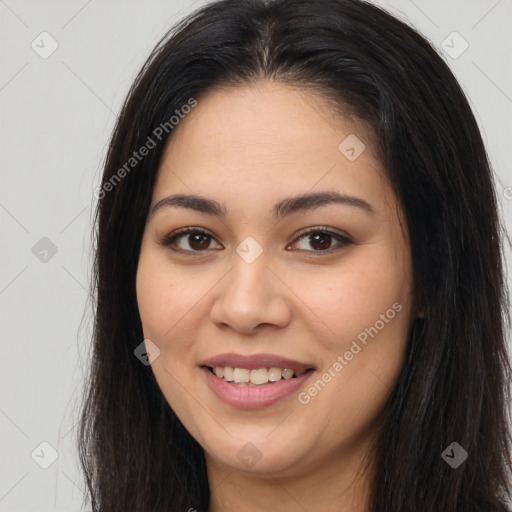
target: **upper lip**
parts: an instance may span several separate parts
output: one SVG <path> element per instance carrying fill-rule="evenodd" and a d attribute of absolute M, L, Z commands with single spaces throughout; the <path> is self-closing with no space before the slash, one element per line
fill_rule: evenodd
<path fill-rule="evenodd" d="M 304 363 L 286 358 L 281 356 L 270 354 L 266 354 L 242 355 L 234 353 L 226 353 L 217 355 L 207 359 L 200 363 L 200 366 L 207 366 L 213 368 L 217 366 L 222 367 L 229 366 L 235 368 L 252 369 L 269 368 L 273 367 L 285 369 L 291 369 L 301 371 L 314 368 L 313 364 Z"/>

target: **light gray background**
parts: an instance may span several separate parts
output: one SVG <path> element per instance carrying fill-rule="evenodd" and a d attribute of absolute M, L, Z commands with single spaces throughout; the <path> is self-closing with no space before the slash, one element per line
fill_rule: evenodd
<path fill-rule="evenodd" d="M 74 434 L 83 373 L 82 362 L 87 359 L 91 326 L 88 293 L 91 259 L 91 216 L 95 202 L 92 191 L 99 184 L 101 166 L 116 114 L 134 77 L 159 38 L 177 20 L 206 1 L 78 0 L 58 1 L 0 0 L 1 69 L 0 74 L 0 127 L 1 153 L 0 222 L 3 240 L 0 255 L 1 385 L 0 392 L 0 511 L 79 511 L 85 486 L 79 471 Z M 512 224 L 512 174 L 509 163 L 511 158 L 512 107 L 511 40 L 512 0 L 389 0 L 377 2 L 417 28 L 437 45 L 465 89 L 485 138 L 498 183 L 498 190 L 508 230 Z M 467 50 L 455 60 L 443 50 L 442 42 L 455 30 L 470 44 Z M 31 250 L 42 237 L 50 238 L 58 252 L 43 263 Z M 45 60 L 31 48 L 32 41 L 48 50 L 50 41 L 41 42 L 41 32 L 46 31 L 58 42 L 58 49 Z M 46 470 L 36 463 L 50 462 L 51 450 L 40 442 L 47 442 L 55 448 L 59 458 Z M 451 36 L 446 43 L 460 51 L 462 43 Z"/>

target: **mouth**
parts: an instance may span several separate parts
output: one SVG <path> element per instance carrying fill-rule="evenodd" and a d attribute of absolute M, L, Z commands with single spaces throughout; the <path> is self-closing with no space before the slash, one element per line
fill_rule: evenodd
<path fill-rule="evenodd" d="M 246 356 L 235 354 L 224 354 L 202 361 L 199 365 L 207 385 L 212 393 L 224 403 L 237 408 L 248 409 L 263 408 L 271 405 L 298 392 L 316 371 L 313 365 L 270 354 L 261 354 Z"/>
<path fill-rule="evenodd" d="M 275 367 L 251 369 L 227 366 L 202 366 L 218 378 L 234 385 L 252 387 L 270 385 L 277 383 L 283 380 L 291 380 L 296 379 L 305 374 L 313 372 L 314 368 L 299 369 Z"/>
<path fill-rule="evenodd" d="M 243 355 L 235 353 L 225 353 L 203 360 L 199 365 L 209 388 L 221 401 L 237 408 L 259 408 L 271 405 L 297 391 L 309 379 L 316 369 L 313 364 L 294 360 L 274 354 L 261 354 Z"/>

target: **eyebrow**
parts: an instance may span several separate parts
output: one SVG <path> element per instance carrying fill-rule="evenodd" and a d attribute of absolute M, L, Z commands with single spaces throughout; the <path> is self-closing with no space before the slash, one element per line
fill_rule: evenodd
<path fill-rule="evenodd" d="M 298 196 L 287 198 L 274 205 L 272 211 L 273 217 L 280 218 L 301 211 L 311 210 L 329 204 L 340 204 L 358 208 L 370 214 L 374 214 L 375 210 L 368 202 L 360 198 L 332 191 L 327 192 L 307 193 Z M 214 200 L 195 195 L 181 194 L 176 194 L 164 198 L 158 201 L 151 210 L 150 215 L 154 215 L 156 212 L 164 207 L 179 207 L 186 208 L 210 215 L 225 218 L 228 212 L 225 206 Z"/>

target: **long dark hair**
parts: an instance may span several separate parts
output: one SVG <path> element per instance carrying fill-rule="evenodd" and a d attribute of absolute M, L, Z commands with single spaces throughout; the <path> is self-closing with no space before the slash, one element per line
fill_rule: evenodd
<path fill-rule="evenodd" d="M 406 217 L 412 251 L 415 298 L 425 316 L 414 321 L 402 370 L 384 408 L 374 455 L 377 470 L 371 486 L 370 512 L 504 512 L 511 495 L 511 441 L 508 399 L 510 392 L 511 367 L 505 335 L 511 322 L 504 270 L 503 240 L 506 236 L 498 214 L 496 191 L 482 138 L 464 94 L 445 62 L 420 34 L 381 9 L 361 0 L 219 0 L 206 5 L 179 23 L 160 41 L 138 75 L 121 110 L 107 154 L 96 215 L 94 279 L 95 317 L 92 361 L 80 417 L 79 452 L 94 511 L 207 511 L 209 490 L 203 449 L 182 425 L 162 395 L 151 370 L 134 356 L 134 350 L 144 339 L 134 290 L 138 256 L 158 166 L 166 142 L 172 134 L 171 118 L 216 85 L 243 85 L 266 79 L 315 90 L 367 123 L 375 134 L 376 149 Z M 468 459 L 455 470 L 441 453 L 455 441 L 468 453 Z M 130 160 L 150 139 L 155 144 L 144 157 Z"/>

